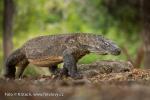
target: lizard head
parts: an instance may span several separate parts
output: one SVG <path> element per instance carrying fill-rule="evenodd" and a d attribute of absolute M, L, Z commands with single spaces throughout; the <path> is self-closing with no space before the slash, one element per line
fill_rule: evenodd
<path fill-rule="evenodd" d="M 119 55 L 121 53 L 121 49 L 113 42 L 111 40 L 107 39 L 100 35 L 94 35 L 89 37 L 89 41 L 87 47 L 87 48 L 91 53 L 95 53 L 103 55 L 111 54 L 114 55 Z"/>

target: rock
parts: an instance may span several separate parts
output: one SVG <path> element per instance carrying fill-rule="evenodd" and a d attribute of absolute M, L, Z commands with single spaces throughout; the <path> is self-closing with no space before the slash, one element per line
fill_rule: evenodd
<path fill-rule="evenodd" d="M 79 69 L 80 73 L 84 73 L 82 74 L 88 77 L 91 77 L 98 74 L 99 73 L 103 74 L 104 73 L 108 73 L 106 74 L 113 73 L 128 72 L 132 70 L 133 69 L 133 65 L 128 61 L 112 61 L 105 60 L 101 61 L 97 61 L 90 64 L 84 64 L 78 65 L 78 71 Z"/>

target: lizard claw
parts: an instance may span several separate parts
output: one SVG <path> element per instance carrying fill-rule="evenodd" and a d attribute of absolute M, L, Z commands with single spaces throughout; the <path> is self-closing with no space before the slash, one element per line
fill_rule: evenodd
<path fill-rule="evenodd" d="M 83 77 L 81 74 L 77 73 L 70 75 L 73 79 L 82 79 Z"/>

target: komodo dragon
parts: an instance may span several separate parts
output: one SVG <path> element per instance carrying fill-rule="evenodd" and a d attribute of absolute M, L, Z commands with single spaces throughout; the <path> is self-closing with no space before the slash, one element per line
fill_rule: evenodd
<path fill-rule="evenodd" d="M 114 55 L 118 55 L 121 53 L 121 49 L 113 42 L 112 41 L 107 39 L 100 35 L 91 34 L 87 33 L 75 33 L 71 34 L 62 34 L 56 35 L 40 36 L 32 39 L 28 41 L 20 48 L 14 51 L 7 59 L 5 65 L 6 69 L 4 77 L 9 78 L 15 78 L 16 66 L 19 66 L 20 70 L 18 76 L 21 77 L 24 70 L 29 63 L 39 66 L 44 67 L 49 67 L 50 71 L 54 73 L 57 71 L 57 65 L 63 62 L 64 63 L 62 71 L 63 75 L 68 75 L 73 78 L 79 78 L 82 76 L 78 73 L 77 69 L 77 65 L 76 65 L 79 59 L 87 54 L 92 53 L 96 53 L 102 55 L 110 54 Z"/>

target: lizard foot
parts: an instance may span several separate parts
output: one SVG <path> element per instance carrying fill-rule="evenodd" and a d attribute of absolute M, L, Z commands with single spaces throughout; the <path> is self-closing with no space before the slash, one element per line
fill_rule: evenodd
<path fill-rule="evenodd" d="M 15 76 L 13 75 L 6 74 L 3 76 L 7 79 L 15 79 Z"/>

